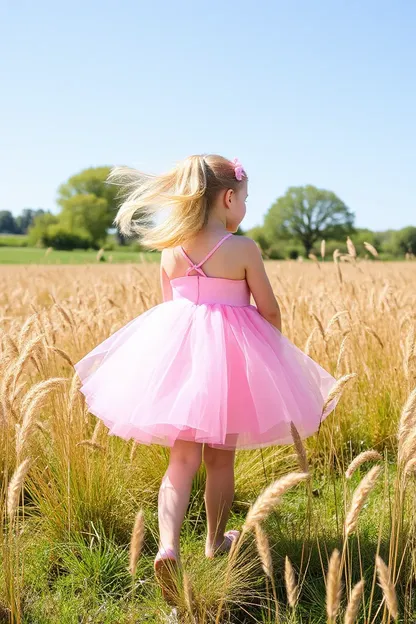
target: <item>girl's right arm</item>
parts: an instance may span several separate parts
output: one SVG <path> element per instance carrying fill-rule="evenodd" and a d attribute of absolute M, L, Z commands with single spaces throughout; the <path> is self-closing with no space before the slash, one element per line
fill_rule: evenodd
<path fill-rule="evenodd" d="M 246 239 L 246 279 L 250 290 L 254 298 L 258 310 L 261 315 L 281 332 L 281 315 L 279 306 L 266 273 L 264 263 L 259 249 L 254 241 L 250 239 Z"/>
<path fill-rule="evenodd" d="M 161 254 L 160 271 L 160 281 L 163 300 L 164 302 L 172 300 L 172 289 L 169 278 L 164 268 L 164 265 L 166 253 L 164 249 Z"/>

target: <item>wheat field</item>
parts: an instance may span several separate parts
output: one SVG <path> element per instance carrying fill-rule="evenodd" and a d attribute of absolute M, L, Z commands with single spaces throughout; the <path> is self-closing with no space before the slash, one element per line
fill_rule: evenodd
<path fill-rule="evenodd" d="M 182 536 L 183 573 L 177 580 L 175 607 L 164 603 L 151 567 L 157 548 L 157 492 L 168 461 L 167 448 L 139 445 L 107 435 L 107 429 L 87 410 L 71 365 L 114 331 L 161 300 L 157 264 L 54 266 L 0 266 L 0 357 L 1 379 L 0 439 L 1 475 L 0 499 L 1 521 L 0 622 L 39 624 L 165 622 L 230 623 L 407 622 L 415 622 L 416 523 L 414 519 L 416 451 L 416 262 L 386 263 L 337 258 L 333 262 L 267 262 L 267 270 L 282 311 L 283 333 L 340 380 L 334 391 L 343 395 L 335 411 L 325 420 L 318 434 L 301 443 L 293 430 L 294 445 L 236 453 L 236 495 L 228 528 L 241 528 L 242 535 L 232 554 L 209 561 L 204 559 L 204 468 L 197 475 Z"/>

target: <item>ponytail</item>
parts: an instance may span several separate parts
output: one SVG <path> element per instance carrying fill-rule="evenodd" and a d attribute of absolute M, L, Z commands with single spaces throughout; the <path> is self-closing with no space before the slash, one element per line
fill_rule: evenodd
<path fill-rule="evenodd" d="M 239 184 L 235 177 L 234 164 L 220 156 L 205 156 L 197 155 L 189 157 L 182 161 L 170 172 L 157 176 L 146 174 L 127 167 L 114 167 L 110 173 L 108 181 L 123 187 L 123 200 L 114 221 L 121 233 L 129 237 L 138 236 L 142 245 L 149 248 L 158 250 L 179 245 L 193 237 L 206 225 L 213 200 L 221 189 L 237 189 Z"/>

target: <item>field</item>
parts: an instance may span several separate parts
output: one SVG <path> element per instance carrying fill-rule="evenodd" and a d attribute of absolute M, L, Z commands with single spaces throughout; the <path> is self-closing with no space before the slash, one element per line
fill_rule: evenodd
<path fill-rule="evenodd" d="M 0 264 L 38 264 L 45 265 L 68 264 L 76 264 L 97 263 L 97 251 L 91 250 L 82 250 L 64 251 L 31 247 L 0 247 Z M 156 253 L 142 253 L 135 251 L 105 251 L 102 261 L 109 263 L 133 263 L 140 262 L 144 259 L 150 262 L 159 260 L 160 254 Z"/>
<path fill-rule="evenodd" d="M 347 263 L 267 263 L 267 269 L 282 310 L 284 334 L 342 381 L 335 391 L 343 394 L 335 412 L 325 420 L 318 434 L 300 445 L 239 452 L 236 459 L 236 496 L 228 528 L 246 528 L 233 556 L 204 560 L 204 471 L 197 474 L 182 538 L 184 576 L 178 579 L 178 608 L 172 611 L 164 602 L 153 577 L 152 564 L 157 548 L 157 492 L 168 461 L 168 449 L 125 442 L 111 435 L 85 407 L 71 366 L 97 343 L 160 300 L 157 263 L 64 265 L 60 266 L 0 266 L 1 364 L 0 458 L 2 462 L 0 500 L 2 514 L 0 592 L 0 622 L 46 624 L 162 622 L 207 623 L 245 623 L 404 622 L 416 622 L 415 582 L 416 566 L 415 478 L 416 454 L 416 263 L 351 262 Z M 144 544 L 132 539 L 138 558 L 134 575 L 129 573 L 130 541 L 138 510 L 144 513 Z"/>

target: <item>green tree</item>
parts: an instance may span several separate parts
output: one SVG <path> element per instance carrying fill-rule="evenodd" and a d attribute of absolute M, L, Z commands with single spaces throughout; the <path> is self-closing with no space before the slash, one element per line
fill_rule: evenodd
<path fill-rule="evenodd" d="M 29 228 L 33 223 L 36 217 L 45 213 L 43 209 L 39 208 L 35 210 L 30 208 L 25 208 L 20 215 L 16 216 L 16 223 L 18 230 L 20 234 L 26 234 Z"/>
<path fill-rule="evenodd" d="M 118 187 L 105 183 L 111 168 L 107 166 L 93 168 L 88 168 L 75 175 L 71 176 L 68 181 L 60 186 L 58 193 L 58 203 L 62 208 L 62 217 L 65 227 L 74 227 L 87 230 L 95 244 L 105 239 L 107 231 L 112 225 L 117 209 L 116 197 L 118 192 Z M 70 214 L 71 210 L 75 213 L 71 220 Z M 90 215 L 86 214 L 91 211 Z"/>
<path fill-rule="evenodd" d="M 265 231 L 263 226 L 255 226 L 246 232 L 247 237 L 252 238 L 256 242 L 257 242 L 263 252 L 265 252 L 269 245 Z"/>
<path fill-rule="evenodd" d="M 278 199 L 271 207 L 265 218 L 264 228 L 267 236 L 272 240 L 279 236 L 299 240 L 303 245 L 306 255 L 310 253 L 315 243 L 322 238 L 341 238 L 353 232 L 354 215 L 347 207 L 333 192 L 320 189 L 309 185 L 302 187 L 292 187 L 287 190 L 286 194 Z"/>
<path fill-rule="evenodd" d="M 82 231 L 89 234 L 93 246 L 97 246 L 103 244 L 106 238 L 107 234 L 109 216 L 107 199 L 99 197 L 92 193 L 75 195 L 65 200 L 63 204 L 63 208 L 59 216 L 59 222 L 61 227 L 71 233 Z"/>
<path fill-rule="evenodd" d="M 46 241 L 48 227 L 51 225 L 58 224 L 59 220 L 58 216 L 48 212 L 43 213 L 34 218 L 32 225 L 29 227 L 28 234 L 28 241 L 29 245 L 40 245 L 47 246 L 47 239 Z"/>
<path fill-rule="evenodd" d="M 408 253 L 412 253 L 416 255 L 416 226 L 408 226 L 398 231 L 394 232 L 392 242 L 394 254 L 400 255 Z"/>

